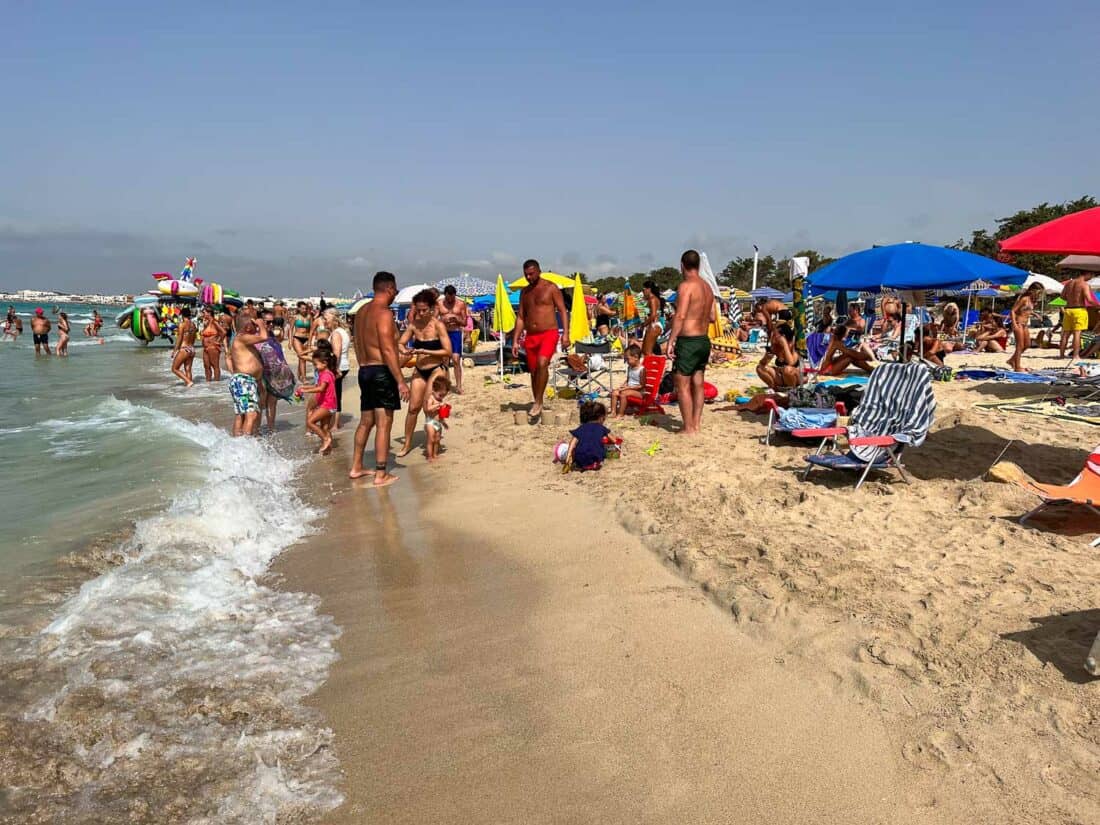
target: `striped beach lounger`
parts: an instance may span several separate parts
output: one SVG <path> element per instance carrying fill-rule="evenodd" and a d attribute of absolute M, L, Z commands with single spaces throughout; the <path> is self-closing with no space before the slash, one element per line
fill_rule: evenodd
<path fill-rule="evenodd" d="M 837 427 L 812 430 L 797 430 L 791 434 L 797 437 L 819 437 L 823 439 L 816 453 L 806 457 L 807 465 L 803 478 L 814 468 L 853 470 L 861 473 L 856 485 L 857 490 L 872 470 L 896 469 L 904 481 L 909 481 L 900 459 L 904 447 L 918 447 L 924 442 L 934 421 L 936 405 L 930 373 L 922 363 L 882 364 L 873 371 L 860 404 L 853 413 L 846 429 Z M 846 453 L 825 452 L 841 436 L 847 437 L 849 449 Z"/>

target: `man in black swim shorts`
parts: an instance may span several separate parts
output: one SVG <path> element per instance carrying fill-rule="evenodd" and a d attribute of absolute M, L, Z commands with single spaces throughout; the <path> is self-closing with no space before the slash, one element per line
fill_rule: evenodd
<path fill-rule="evenodd" d="M 31 324 L 34 347 L 36 356 L 43 353 L 47 355 L 52 354 L 50 349 L 49 340 L 49 333 L 51 329 L 51 323 L 45 316 L 42 308 L 36 308 L 35 313 L 31 320 Z"/>
<path fill-rule="evenodd" d="M 361 397 L 361 418 L 355 434 L 353 462 L 349 477 L 355 479 L 368 475 L 363 466 L 363 456 L 371 430 L 376 427 L 374 486 L 385 486 L 399 480 L 387 471 L 390 438 L 395 410 L 400 409 L 400 402 L 409 398 L 409 388 L 400 369 L 397 352 L 397 331 L 391 305 L 398 292 L 395 277 L 389 272 L 378 272 L 373 279 L 374 299 L 355 315 L 355 344 L 359 370 L 358 379 Z"/>

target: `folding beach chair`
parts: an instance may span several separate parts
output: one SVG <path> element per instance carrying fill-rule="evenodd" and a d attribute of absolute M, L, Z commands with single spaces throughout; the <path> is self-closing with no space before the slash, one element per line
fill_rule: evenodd
<path fill-rule="evenodd" d="M 563 358 L 555 372 L 555 389 L 562 386 L 576 390 L 578 394 L 583 395 L 595 392 L 601 394 L 610 394 L 612 373 L 610 367 L 612 345 L 609 340 L 598 344 L 574 343 L 574 353 L 585 358 L 586 366 L 582 369 L 575 369 Z M 603 363 L 598 367 L 591 366 L 592 356 L 599 356 Z"/>
<path fill-rule="evenodd" d="M 934 420 L 936 404 L 929 372 L 922 364 L 882 364 L 872 373 L 860 404 L 852 414 L 848 427 L 797 430 L 792 433 L 795 437 L 821 437 L 822 443 L 814 454 L 806 457 L 807 467 L 803 475 L 804 480 L 814 467 L 857 471 L 861 473 L 856 485 L 857 490 L 871 471 L 897 470 L 903 481 L 910 482 L 901 462 L 901 454 L 906 446 L 916 447 L 923 443 Z M 846 436 L 850 448 L 847 453 L 835 453 L 837 438 Z"/>
<path fill-rule="evenodd" d="M 774 398 L 765 398 L 764 405 L 769 414 L 764 441 L 765 446 L 770 446 L 770 441 L 774 434 L 781 433 L 792 435 L 797 432 L 805 430 L 804 422 L 799 422 L 797 426 L 791 426 L 784 422 L 784 418 L 790 418 L 798 416 L 791 416 L 792 409 L 780 408 Z M 793 408 L 794 412 L 802 413 L 807 417 L 819 417 L 823 419 L 821 428 L 834 428 L 839 417 L 847 414 L 845 405 L 841 402 L 837 402 L 832 409 L 812 408 Z"/>
<path fill-rule="evenodd" d="M 1018 521 L 1021 525 L 1040 512 L 1051 506 L 1071 504 L 1085 507 L 1099 517 L 1100 514 L 1100 450 L 1098 446 L 1089 456 L 1082 471 L 1066 486 L 1042 484 L 1028 479 L 1014 479 L 1018 485 L 1040 497 L 1040 504 L 1022 516 Z M 1091 543 L 1094 547 L 1100 545 L 1100 536 Z"/>
<path fill-rule="evenodd" d="M 651 356 L 643 358 L 644 377 L 644 395 L 641 399 L 630 397 L 626 399 L 627 411 L 640 415 L 652 413 L 664 414 L 664 408 L 656 402 L 661 381 L 664 375 L 667 362 L 666 356 Z"/>

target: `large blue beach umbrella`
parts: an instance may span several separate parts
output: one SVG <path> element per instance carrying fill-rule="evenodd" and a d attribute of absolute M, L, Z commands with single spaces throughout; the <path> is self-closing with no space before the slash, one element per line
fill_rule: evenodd
<path fill-rule="evenodd" d="M 917 243 L 905 243 L 873 248 L 850 254 L 816 270 L 809 277 L 812 293 L 818 294 L 837 289 L 876 292 L 884 288 L 899 290 L 953 290 L 964 289 L 977 279 L 998 284 L 1021 285 L 1029 274 L 1025 271 L 982 256 L 960 250 Z"/>
<path fill-rule="evenodd" d="M 955 249 L 917 243 L 903 243 L 872 248 L 847 255 L 817 270 L 809 276 L 810 289 L 814 295 L 837 289 L 877 292 L 884 288 L 899 290 L 963 290 L 979 279 L 992 284 L 1022 285 L 1028 276 L 1027 272 L 992 259 Z M 905 321 L 903 304 L 903 331 Z"/>

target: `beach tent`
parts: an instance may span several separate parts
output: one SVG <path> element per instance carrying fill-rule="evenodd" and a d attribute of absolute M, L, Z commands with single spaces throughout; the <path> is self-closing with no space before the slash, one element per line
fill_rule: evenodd
<path fill-rule="evenodd" d="M 563 289 L 572 287 L 574 284 L 574 280 L 565 276 L 552 272 L 541 272 L 541 278 L 549 281 L 555 285 Z M 526 278 L 522 274 L 519 278 L 508 284 L 508 287 L 514 289 L 520 289 L 528 285 Z"/>
<path fill-rule="evenodd" d="M 498 333 L 499 341 L 499 374 L 503 378 L 503 363 L 504 341 L 506 334 L 514 329 L 516 321 L 516 317 L 505 286 L 502 275 L 498 274 L 497 283 L 495 289 L 492 329 Z"/>
<path fill-rule="evenodd" d="M 1001 251 L 1008 253 L 1023 253 L 1081 255 L 1100 255 L 1100 206 L 1088 209 L 1069 214 L 1024 231 L 1000 242 Z"/>
<path fill-rule="evenodd" d="M 423 283 L 406 287 L 400 290 L 392 303 L 399 305 L 406 305 L 411 304 L 414 296 L 422 290 L 433 288 L 428 284 Z"/>
<path fill-rule="evenodd" d="M 487 280 L 470 276 L 469 274 L 464 273 L 459 276 L 436 281 L 435 288 L 442 291 L 448 286 L 454 286 L 458 295 L 463 297 L 492 296 L 495 290 L 495 284 Z"/>

